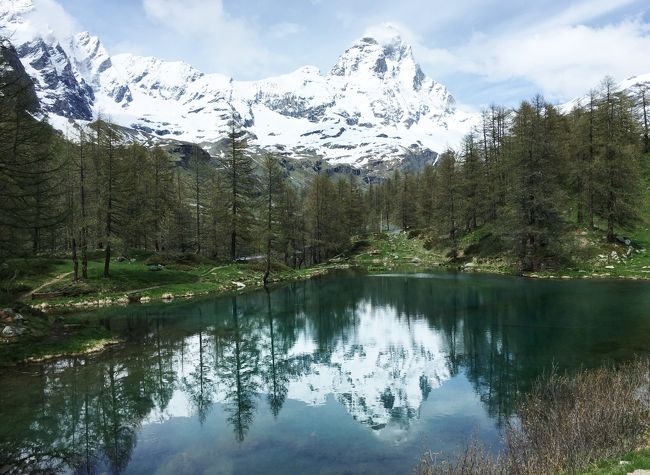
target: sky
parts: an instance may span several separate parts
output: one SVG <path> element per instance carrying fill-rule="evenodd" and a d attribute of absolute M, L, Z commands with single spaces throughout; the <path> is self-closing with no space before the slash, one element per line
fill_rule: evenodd
<path fill-rule="evenodd" d="M 510 106 L 539 92 L 552 102 L 560 103 L 584 94 L 608 74 L 618 81 L 637 74 L 650 73 L 650 2 L 646 0 L 452 0 L 57 0 L 70 18 L 59 13 L 52 17 L 98 35 L 111 54 L 126 53 L 155 56 L 167 60 L 182 60 L 207 73 L 220 72 L 241 80 L 252 80 L 290 72 L 304 65 L 315 65 L 325 74 L 348 46 L 380 25 L 389 23 L 399 28 L 404 39 L 413 46 L 415 57 L 427 75 L 446 86 L 460 103 L 474 110 L 493 103 Z M 35 0 L 52 3 L 56 0 Z"/>

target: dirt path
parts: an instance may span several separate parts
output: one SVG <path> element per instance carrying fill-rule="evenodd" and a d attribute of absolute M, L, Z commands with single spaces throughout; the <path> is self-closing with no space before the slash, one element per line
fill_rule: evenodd
<path fill-rule="evenodd" d="M 49 286 L 59 282 L 69 276 L 73 274 L 73 272 L 66 272 L 68 273 L 61 274 L 56 277 L 55 278 L 24 294 L 19 297 L 19 300 L 21 300 L 32 297 L 32 295 Z"/>
<path fill-rule="evenodd" d="M 213 268 L 200 275 L 200 277 L 204 277 L 212 273 L 217 270 L 228 266 L 224 266 L 222 265 Z"/>

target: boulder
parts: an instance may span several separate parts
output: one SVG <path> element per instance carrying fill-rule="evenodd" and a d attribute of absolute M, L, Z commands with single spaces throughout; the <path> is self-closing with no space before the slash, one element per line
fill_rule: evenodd
<path fill-rule="evenodd" d="M 2 332 L 2 336 L 7 338 L 16 337 L 21 335 L 25 333 L 26 329 L 24 327 L 10 326 L 5 326 Z"/>
<path fill-rule="evenodd" d="M 166 293 L 161 296 L 162 300 L 166 301 L 170 301 L 174 299 L 174 295 L 170 293 Z"/>

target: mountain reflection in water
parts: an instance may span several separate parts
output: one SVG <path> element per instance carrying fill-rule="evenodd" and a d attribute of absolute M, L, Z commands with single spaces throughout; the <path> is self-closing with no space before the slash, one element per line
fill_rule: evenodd
<path fill-rule="evenodd" d="M 623 360 L 645 351 L 650 340 L 650 294 L 646 283 L 535 282 L 512 278 L 424 274 L 373 276 L 345 275 L 295 284 L 273 291 L 159 306 L 110 309 L 91 315 L 126 338 L 126 343 L 98 355 L 62 360 L 0 374 L 0 466 L 18 471 L 39 468 L 72 473 L 173 473 L 191 473 L 208 469 L 211 473 L 238 473 L 313 472 L 396 473 L 409 470 L 423 449 L 450 450 L 473 435 L 498 448 L 498 426 L 511 415 L 517 397 L 541 371 L 555 364 L 563 368 L 598 365 L 605 360 Z"/>

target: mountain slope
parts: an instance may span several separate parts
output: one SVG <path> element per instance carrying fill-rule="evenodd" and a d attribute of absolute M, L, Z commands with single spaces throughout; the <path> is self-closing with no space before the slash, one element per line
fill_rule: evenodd
<path fill-rule="evenodd" d="M 0 0 L 0 33 L 11 38 L 28 73 L 33 79 L 42 105 L 54 125 L 63 128 L 67 119 L 89 121 L 101 114 L 119 125 L 148 133 L 160 138 L 211 144 L 218 143 L 226 134 L 228 121 L 234 116 L 248 132 L 254 146 L 294 158 L 321 157 L 332 163 L 368 167 L 397 165 L 407 158 L 431 161 L 448 144 L 455 144 L 461 135 L 468 130 L 474 116 L 458 111 L 454 99 L 444 86 L 427 77 L 415 61 L 411 48 L 401 39 L 397 30 L 387 26 L 379 38 L 363 38 L 353 44 L 338 60 L 329 73 L 321 74 L 317 68 L 307 66 L 285 75 L 258 81 L 236 81 L 221 74 L 205 74 L 184 63 L 125 55 L 110 56 L 99 39 L 86 32 L 70 36 L 35 23 L 36 11 L 31 0 Z"/>

